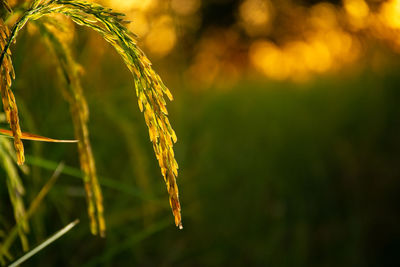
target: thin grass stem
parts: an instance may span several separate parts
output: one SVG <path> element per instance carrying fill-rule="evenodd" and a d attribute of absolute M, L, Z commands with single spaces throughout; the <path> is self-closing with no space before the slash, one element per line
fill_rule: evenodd
<path fill-rule="evenodd" d="M 39 245 L 23 256 L 16 261 L 9 265 L 9 267 L 14 267 L 19 266 L 19 265 L 27 260 L 52 243 L 67 233 L 75 226 L 80 222 L 77 218 L 76 220 L 72 222 L 57 232 Z"/>

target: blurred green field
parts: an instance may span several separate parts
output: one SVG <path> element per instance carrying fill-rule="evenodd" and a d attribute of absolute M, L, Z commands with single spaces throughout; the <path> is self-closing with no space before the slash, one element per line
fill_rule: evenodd
<path fill-rule="evenodd" d="M 169 104 L 170 118 L 178 136 L 176 155 L 180 167 L 179 182 L 184 229 L 180 231 L 174 225 L 165 188 L 148 136 L 142 115 L 138 111 L 131 78 L 115 54 L 108 49 L 96 63 L 93 56 L 86 58 L 90 44 L 80 47 L 87 40 L 80 40 L 78 58 L 85 68 L 83 83 L 91 113 L 90 127 L 92 144 L 104 193 L 105 215 L 108 226 L 106 240 L 90 236 L 83 188 L 79 177 L 78 156 L 75 146 L 68 144 L 50 144 L 25 142 L 31 173 L 24 177 L 27 203 L 32 200 L 60 161 L 68 166 L 33 218 L 30 243 L 35 245 L 77 217 L 82 222 L 73 230 L 30 260 L 25 266 L 304 266 L 398 266 L 400 243 L 399 217 L 400 189 L 400 80 L 398 67 L 380 74 L 365 70 L 357 74 L 328 76 L 299 85 L 293 83 L 244 80 L 230 89 L 207 88 L 202 91 L 189 88 L 179 78 L 179 65 L 175 66 L 177 73 L 171 74 L 163 64 L 157 65 L 175 97 L 175 101 Z M 68 107 L 57 88 L 56 74 L 43 46 L 33 46 L 36 41 L 25 34 L 17 45 L 14 60 L 17 76 L 14 88 L 20 108 L 22 126 L 24 130 L 55 138 L 72 138 L 73 132 Z M 1 222 L 6 230 L 11 227 L 4 218 L 12 213 L 5 186 L 1 186 Z M 15 242 L 14 249 L 16 257 L 21 255 L 19 243 Z M 17 53 L 31 47 L 32 54 Z M 35 59 L 35 69 L 28 66 Z"/>

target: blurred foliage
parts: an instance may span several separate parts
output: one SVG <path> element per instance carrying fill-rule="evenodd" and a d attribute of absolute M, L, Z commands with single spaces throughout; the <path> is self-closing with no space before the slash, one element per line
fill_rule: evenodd
<path fill-rule="evenodd" d="M 31 220 L 30 244 L 36 244 L 78 216 L 83 223 L 29 261 L 32 266 L 221 266 L 398 266 L 400 243 L 399 213 L 400 167 L 399 45 L 399 1 L 366 1 L 362 0 L 328 1 L 251 0 L 235 1 L 211 0 L 203 1 L 181 0 L 109 1 L 99 1 L 126 13 L 132 31 L 138 34 L 140 42 L 177 99 L 170 106 L 171 120 L 179 137 L 175 153 L 181 169 L 180 188 L 185 228 L 179 232 L 170 223 L 170 213 L 159 172 L 131 87 L 132 79 L 115 52 L 96 35 L 83 29 L 77 29 L 78 34 L 71 36 L 73 52 L 84 70 L 82 83 L 91 113 L 89 125 L 93 150 L 104 195 L 105 217 L 108 223 L 107 239 L 100 239 L 90 236 L 76 148 L 65 144 L 26 143 L 27 162 L 31 170 L 29 175 L 20 175 L 26 188 L 25 204 L 31 202 L 61 160 L 66 163 L 63 173 Z M 28 30 L 21 32 L 20 40 L 13 48 L 13 60 L 18 77 L 13 84 L 25 130 L 66 139 L 72 136 L 73 130 L 68 108 L 59 92 L 54 61 L 34 30 L 28 26 Z M 13 226 L 13 213 L 7 191 L 4 185 L 0 190 L 0 240 Z M 11 250 L 15 256 L 23 255 L 20 246 L 16 241 Z"/>

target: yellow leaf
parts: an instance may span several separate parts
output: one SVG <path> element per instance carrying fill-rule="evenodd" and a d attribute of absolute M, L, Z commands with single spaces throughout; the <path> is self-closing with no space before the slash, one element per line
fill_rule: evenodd
<path fill-rule="evenodd" d="M 78 140 L 64 140 L 54 139 L 37 135 L 30 133 L 26 132 L 22 132 L 21 139 L 28 140 L 39 141 L 48 142 L 67 143 L 75 143 L 80 141 Z M 1 129 L 0 128 L 0 133 L 7 136 L 12 137 L 13 137 L 13 134 L 11 130 Z"/>

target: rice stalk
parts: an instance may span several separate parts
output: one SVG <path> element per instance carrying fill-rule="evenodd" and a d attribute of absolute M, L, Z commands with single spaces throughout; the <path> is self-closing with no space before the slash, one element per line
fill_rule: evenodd
<path fill-rule="evenodd" d="M 71 51 L 66 42 L 63 42 L 60 36 L 59 29 L 63 28 L 59 21 L 46 20 L 47 24 L 38 22 L 37 24 L 41 33 L 45 38 L 47 44 L 58 60 L 58 70 L 62 79 L 65 80 L 65 84 L 62 88 L 63 95 L 67 100 L 70 106 L 70 110 L 72 117 L 76 139 L 80 140 L 78 147 L 81 168 L 84 174 L 84 184 L 88 205 L 88 212 L 91 224 L 91 231 L 95 236 L 98 232 L 101 236 L 105 236 L 106 226 L 103 213 L 104 213 L 103 203 L 101 190 L 96 172 L 95 162 L 89 138 L 89 132 L 87 124 L 89 116 L 89 113 L 86 100 L 84 96 L 80 81 L 79 72 L 79 66 L 72 57 Z M 58 27 L 50 27 L 56 25 Z"/>
<path fill-rule="evenodd" d="M 23 250 L 26 251 L 29 249 L 28 241 L 26 235 L 29 231 L 29 227 L 28 222 L 25 217 L 26 212 L 23 197 L 25 190 L 18 174 L 17 168 L 15 166 L 15 160 L 13 160 L 12 153 L 9 153 L 12 149 L 10 142 L 4 138 L 0 138 L 0 163 L 5 171 L 7 175 L 6 176 L 6 182 L 10 199 L 14 212 L 14 216 L 17 226 L 18 224 L 17 230 L 21 243 Z"/>
<path fill-rule="evenodd" d="M 26 213 L 24 214 L 23 219 L 27 221 L 36 211 L 45 197 L 58 179 L 64 168 L 64 163 L 59 163 L 53 173 L 51 177 L 45 184 L 30 204 L 30 205 Z M 5 264 L 4 256 L 8 258 L 8 260 L 12 260 L 12 256 L 9 252 L 9 248 L 16 238 L 17 232 L 20 227 L 22 222 L 20 221 L 9 231 L 7 236 L 2 244 L 0 244 L 0 263 Z"/>
<path fill-rule="evenodd" d="M 11 203 L 13 208 L 14 214 L 14 219 L 18 226 L 16 230 L 20 239 L 23 250 L 26 251 L 29 249 L 28 241 L 26 235 L 29 231 L 29 227 L 28 222 L 25 218 L 26 213 L 23 198 L 25 191 L 22 182 L 15 164 L 17 161 L 15 154 L 12 151 L 12 147 L 10 141 L 4 138 L 0 138 L 0 163 L 5 171 L 6 173 L 6 183 Z M 0 121 L 3 122 L 6 120 L 4 113 L 0 113 Z M 25 173 L 29 172 L 26 166 L 20 166 L 20 169 Z M 1 252 L 0 254 L 0 260 L 1 258 Z"/>
<path fill-rule="evenodd" d="M 174 157 L 173 144 L 177 140 L 176 135 L 171 126 L 167 117 L 168 113 L 166 108 L 165 95 L 172 101 L 172 96 L 170 92 L 152 68 L 150 62 L 144 54 L 137 46 L 133 35 L 124 25 L 123 14 L 114 12 L 99 5 L 77 0 L 35 0 L 30 7 L 14 25 L 1 54 L 0 59 L 0 65 L 7 61 L 9 47 L 16 37 L 18 33 L 29 20 L 36 20 L 48 14 L 57 13 L 63 14 L 69 17 L 76 23 L 80 25 L 89 27 L 101 34 L 105 40 L 111 44 L 122 57 L 126 65 L 133 75 L 136 92 L 138 99 L 139 108 L 144 114 L 145 120 L 149 130 L 150 140 L 153 144 L 153 146 L 169 195 L 170 204 L 175 220 L 175 224 L 180 228 L 182 228 L 178 189 L 176 181 L 178 165 Z M 16 131 L 15 136 L 19 133 Z"/>

